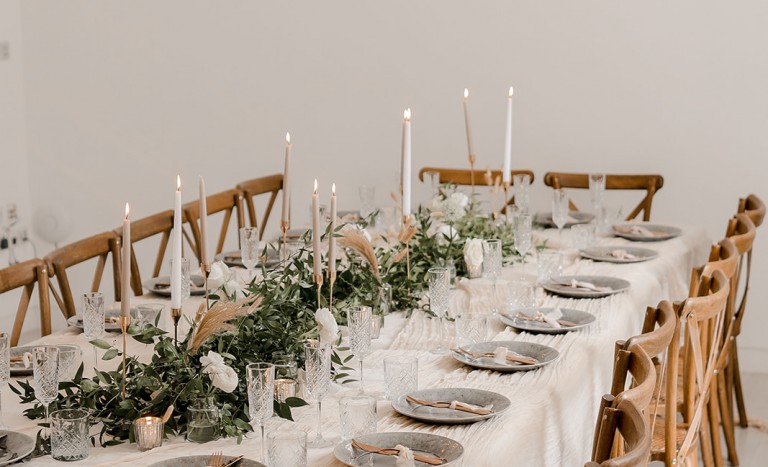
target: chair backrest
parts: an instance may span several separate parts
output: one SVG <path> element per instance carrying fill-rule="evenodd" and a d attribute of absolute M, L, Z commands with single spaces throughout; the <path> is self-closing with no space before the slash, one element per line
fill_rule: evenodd
<path fill-rule="evenodd" d="M 735 278 L 734 293 L 732 298 L 734 305 L 733 315 L 735 316 L 734 333 L 735 337 L 739 335 L 746 306 L 751 277 L 752 255 L 753 245 L 756 235 L 757 230 L 748 213 L 740 213 L 729 220 L 726 232 L 726 238 L 733 242 L 739 254 L 739 263 Z"/>
<path fill-rule="evenodd" d="M 440 184 L 445 183 L 466 186 L 474 185 L 478 187 L 483 186 L 494 186 L 495 181 L 502 179 L 502 170 L 478 170 L 445 168 L 433 167 L 425 167 L 419 170 L 419 180 L 423 182 L 425 172 L 440 172 Z M 513 184 L 515 175 L 529 175 L 531 184 L 534 180 L 534 174 L 531 170 L 523 169 L 511 171 Z M 506 200 L 506 204 L 510 205 L 514 203 L 514 194 Z M 487 176 L 490 171 L 490 181 Z"/>
<path fill-rule="evenodd" d="M 268 176 L 257 178 L 242 182 L 237 184 L 236 189 L 242 192 L 248 213 L 248 219 L 251 227 L 259 227 L 260 238 L 264 237 L 266 226 L 278 194 L 283 188 L 283 174 L 274 174 Z M 261 221 L 258 219 L 254 198 L 258 196 L 269 194 Z"/>
<path fill-rule="evenodd" d="M 671 302 L 665 300 L 660 302 L 657 307 L 647 307 L 641 334 L 634 336 L 627 340 L 629 345 L 636 344 L 642 347 L 651 358 L 657 357 L 664 352 L 668 348 L 677 325 L 676 314 L 673 306 Z"/>
<path fill-rule="evenodd" d="M 19 340 L 25 319 L 27 310 L 33 294 L 35 286 L 37 283 L 40 312 L 40 323 L 41 337 L 51 333 L 51 326 L 50 305 L 48 291 L 48 270 L 45 262 L 36 258 L 4 268 L 0 270 L 0 294 L 21 288 L 21 296 L 17 310 L 10 341 L 11 346 L 18 345 Z"/>
<path fill-rule="evenodd" d="M 669 466 L 674 461 L 681 465 L 692 450 L 697 449 L 698 434 L 709 393 L 710 384 L 717 367 L 717 359 L 724 330 L 727 324 L 724 319 L 727 302 L 730 291 L 730 282 L 722 270 L 716 270 L 711 277 L 706 275 L 701 277 L 695 295 L 688 298 L 678 306 L 678 318 L 681 323 L 671 341 L 666 369 L 666 384 L 665 427 L 665 461 Z M 674 383 L 682 373 L 683 378 L 682 382 L 683 400 L 681 410 L 686 433 L 678 449 L 678 437 L 677 404 L 668 402 L 678 400 L 678 385 Z M 683 369 L 679 367 L 680 361 L 679 356 L 683 330 Z"/>
<path fill-rule="evenodd" d="M 605 186 L 606 190 L 630 190 L 645 191 L 645 195 L 625 219 L 633 220 L 642 212 L 644 221 L 650 220 L 653 197 L 663 186 L 663 176 L 655 174 L 642 175 L 638 174 L 628 174 L 622 175 L 610 174 L 606 176 Z M 544 183 L 554 189 L 566 188 L 577 189 L 589 189 L 589 174 L 583 173 L 571 173 L 549 172 L 544 176 Z M 579 210 L 571 201 L 570 206 L 572 210 Z"/>
<path fill-rule="evenodd" d="M 739 200 L 738 213 L 746 213 L 750 218 L 756 227 L 760 227 L 764 219 L 766 211 L 766 207 L 762 200 L 754 194 L 750 194 L 747 198 L 742 198 Z"/>
<path fill-rule="evenodd" d="M 602 416 L 606 420 L 606 425 L 610 424 L 616 427 L 612 431 L 613 436 L 620 435 L 624 444 L 624 453 L 619 456 L 598 461 L 591 461 L 586 463 L 584 467 L 639 467 L 647 465 L 652 440 L 651 431 L 647 419 L 640 409 L 630 400 L 622 399 L 615 406 L 609 401 Z M 616 439 L 606 439 L 606 444 L 613 445 Z M 614 399 L 609 395 L 605 395 L 605 399 Z"/>
<path fill-rule="evenodd" d="M 236 219 L 237 231 L 235 235 L 239 238 L 239 228 L 244 227 L 244 216 L 242 206 L 242 194 L 240 190 L 235 189 L 232 189 L 207 196 L 206 200 L 207 216 L 218 213 L 223 213 L 223 217 L 216 248 L 214 254 L 221 253 L 225 243 L 231 220 L 234 214 Z M 194 243 L 194 252 L 199 262 L 201 254 L 200 247 L 202 242 L 199 224 L 200 214 L 200 208 L 199 201 L 194 201 L 185 204 L 182 208 L 184 212 L 186 219 L 192 231 Z"/>
<path fill-rule="evenodd" d="M 53 282 L 49 280 L 49 287 L 60 308 L 67 318 L 76 315 L 76 309 L 69 279 L 67 273 L 67 269 L 91 259 L 96 259 L 97 261 L 92 283 L 89 291 L 94 292 L 99 290 L 105 269 L 107 258 L 112 255 L 112 272 L 115 294 L 115 300 L 119 301 L 121 296 L 120 285 L 119 252 L 118 237 L 112 230 L 80 240 L 57 249 L 47 255 L 44 259 L 47 264 L 49 277 L 55 277 L 58 284 L 58 293 L 53 286 Z"/>

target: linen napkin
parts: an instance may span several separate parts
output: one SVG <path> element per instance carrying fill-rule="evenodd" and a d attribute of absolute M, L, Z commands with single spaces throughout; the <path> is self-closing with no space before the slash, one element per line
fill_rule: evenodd
<path fill-rule="evenodd" d="M 394 448 L 383 448 L 372 445 L 353 439 L 351 445 L 356 448 L 366 452 L 375 453 L 383 455 L 395 456 L 399 456 L 401 452 L 407 449 L 412 452 L 413 460 L 430 465 L 441 465 L 445 463 L 445 459 L 430 455 L 417 453 L 413 453 L 411 449 L 401 445 L 398 445 Z M 407 454 L 405 456 L 407 460 Z"/>
<path fill-rule="evenodd" d="M 641 226 L 637 225 L 633 225 L 629 226 L 625 225 L 614 225 L 613 227 L 615 231 L 626 234 L 631 234 L 638 235 L 646 237 L 656 237 L 665 235 L 665 232 L 653 231 Z"/>
<path fill-rule="evenodd" d="M 415 462 L 414 455 L 411 449 L 407 447 L 398 444 L 395 447 L 395 449 L 399 450 L 396 461 L 396 467 L 415 467 Z"/>
<path fill-rule="evenodd" d="M 609 292 L 612 290 L 610 287 L 598 286 L 590 282 L 583 281 L 579 281 L 575 279 L 571 279 L 570 284 L 563 284 L 572 288 L 585 289 L 597 292 Z"/>
<path fill-rule="evenodd" d="M 610 252 L 610 256 L 611 256 L 618 259 L 635 259 L 639 258 L 637 256 L 627 252 L 626 250 L 622 249 L 615 249 Z"/>
<path fill-rule="evenodd" d="M 419 405 L 423 405 L 438 408 L 446 408 L 452 410 L 457 410 L 465 412 L 472 413 L 479 415 L 487 415 L 491 413 L 493 405 L 484 406 L 480 406 L 456 400 L 450 402 L 436 401 L 420 400 L 409 395 L 405 398 L 410 402 Z"/>

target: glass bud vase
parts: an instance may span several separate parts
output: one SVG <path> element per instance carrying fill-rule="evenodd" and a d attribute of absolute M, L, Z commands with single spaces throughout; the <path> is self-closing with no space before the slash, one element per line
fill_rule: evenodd
<path fill-rule="evenodd" d="M 220 413 L 213 397 L 203 397 L 195 399 L 187 409 L 187 440 L 196 443 L 203 443 L 215 440 L 220 437 L 220 432 L 219 428 L 220 422 Z"/>

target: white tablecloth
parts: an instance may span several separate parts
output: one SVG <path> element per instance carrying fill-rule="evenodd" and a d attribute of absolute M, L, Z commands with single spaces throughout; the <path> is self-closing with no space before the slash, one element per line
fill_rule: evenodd
<path fill-rule="evenodd" d="M 538 297 L 541 305 L 581 309 L 594 314 L 597 321 L 587 329 L 561 335 L 538 335 L 515 332 L 493 319 L 493 340 L 516 340 L 541 343 L 555 348 L 561 353 L 558 361 L 539 370 L 507 374 L 474 370 L 461 364 L 448 355 L 439 357 L 428 352 L 436 344 L 437 322 L 416 311 L 407 320 L 402 312 L 388 316 L 380 339 L 375 341 L 373 353 L 365 359 L 365 389 L 373 393 L 383 393 L 383 358 L 401 353 L 419 357 L 419 388 L 470 387 L 498 392 L 513 401 L 510 410 L 492 419 L 469 425 L 443 426 L 418 423 L 395 413 L 386 400 L 378 403 L 378 431 L 416 431 L 434 433 L 457 440 L 465 447 L 463 465 L 467 467 L 492 466 L 581 466 L 589 457 L 598 400 L 609 389 L 612 367 L 613 342 L 639 332 L 646 307 L 665 299 L 683 299 L 687 293 L 691 268 L 706 261 L 710 243 L 701 227 L 683 226 L 684 235 L 672 240 L 641 245 L 658 251 L 660 256 L 649 262 L 620 265 L 579 260 L 565 266 L 565 274 L 607 275 L 624 278 L 631 283 L 630 291 L 602 299 L 569 299 L 542 294 Z M 260 458 L 260 441 L 246 439 L 239 446 L 232 438 L 204 444 L 188 443 L 182 437 L 165 440 L 163 447 L 147 452 L 139 452 L 133 443 L 108 448 L 92 447 L 89 458 L 74 465 L 123 466 L 147 465 L 159 460 L 222 450 L 228 455 L 243 454 L 252 459 Z M 462 283 L 451 298 L 452 313 L 461 308 L 489 310 L 492 285 L 482 278 Z M 3 391 L 3 413 L 6 424 L 33 437 L 39 428 L 21 415 L 23 407 L 6 386 Z M 328 436 L 339 436 L 338 398 L 356 388 L 338 387 L 323 403 L 323 433 Z M 81 345 L 86 366 L 93 365 L 92 349 L 78 330 L 72 328 L 41 339 L 45 343 L 77 343 Z M 309 466 L 341 466 L 329 448 L 309 450 Z M 296 424 L 313 436 L 316 422 L 314 406 L 294 410 Z M 130 354 L 149 358 L 153 348 L 130 340 Z M 34 459 L 29 465 L 61 465 L 49 457 Z M 617 238 L 598 238 L 600 244 L 620 245 L 630 243 Z M 184 306 L 185 314 L 193 316 L 199 302 L 191 300 Z M 519 265 L 504 270 L 504 278 L 512 278 L 521 273 Z M 505 288 L 502 280 L 498 286 L 497 303 L 502 305 Z M 137 297 L 136 302 L 158 302 L 156 296 Z M 290 422 L 273 419 L 267 429 Z M 535 273 L 535 264 L 528 263 L 526 273 Z M 453 325 L 446 325 L 446 336 L 452 336 Z M 104 366 L 117 364 L 113 361 L 99 363 Z M 170 318 L 163 324 L 170 330 Z M 117 334 L 110 337 L 118 345 Z"/>

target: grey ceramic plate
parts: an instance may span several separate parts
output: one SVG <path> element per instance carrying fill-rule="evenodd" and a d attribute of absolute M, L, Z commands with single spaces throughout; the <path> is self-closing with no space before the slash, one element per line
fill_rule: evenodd
<path fill-rule="evenodd" d="M 474 353 L 490 353 L 494 352 L 496 348 L 502 346 L 520 355 L 536 359 L 538 363 L 529 365 L 525 364 L 517 364 L 513 363 L 499 364 L 494 361 L 492 357 L 470 358 L 466 356 L 455 352 L 451 352 L 453 358 L 464 364 L 477 368 L 502 372 L 528 371 L 539 368 L 556 360 L 559 356 L 559 352 L 555 349 L 541 344 L 518 341 L 492 341 L 479 343 L 464 347 L 464 349 Z"/>
<path fill-rule="evenodd" d="M 484 407 L 492 405 L 490 414 L 482 415 L 446 408 L 439 408 L 417 405 L 407 400 L 406 395 L 400 397 L 392 403 L 393 409 L 403 415 L 424 422 L 438 424 L 461 424 L 472 423 L 490 418 L 507 410 L 511 403 L 505 396 L 494 392 L 470 388 L 441 388 L 416 391 L 407 394 L 417 399 L 429 401 L 444 401 L 448 402 L 457 401 Z"/>
<path fill-rule="evenodd" d="M 463 456 L 464 449 L 461 444 L 449 438 L 426 433 L 408 432 L 390 432 L 386 433 L 373 433 L 356 437 L 360 442 L 383 448 L 393 448 L 398 445 L 406 446 L 415 452 L 434 456 L 447 460 L 443 465 L 457 465 L 457 461 Z M 395 466 L 397 457 L 370 453 L 351 447 L 351 440 L 346 440 L 335 446 L 334 454 L 338 460 L 349 466 Z M 414 465 L 418 467 L 429 465 L 416 461 Z"/>
<path fill-rule="evenodd" d="M 0 430 L 0 436 L 7 435 L 6 447 L 8 451 L 16 453 L 16 457 L 12 459 L 4 461 L 0 461 L 0 466 L 12 464 L 17 462 L 30 454 L 34 450 L 35 442 L 32 438 L 22 433 L 4 430 Z"/>
<path fill-rule="evenodd" d="M 628 224 L 622 224 L 614 225 L 612 229 L 614 234 L 615 235 L 629 240 L 636 241 L 650 242 L 667 240 L 681 235 L 682 230 L 676 227 L 654 224 L 634 224 L 630 223 Z M 655 234 L 650 236 L 639 233 L 622 232 L 623 228 L 630 228 L 636 226 L 646 229 Z"/>
<path fill-rule="evenodd" d="M 549 282 L 543 284 L 542 287 L 547 291 L 562 296 L 574 298 L 599 298 L 611 295 L 625 291 L 630 287 L 630 283 L 626 280 L 614 277 L 604 276 L 562 276 Z M 565 284 L 570 284 L 572 279 L 582 282 L 587 282 L 599 287 L 607 287 L 611 290 L 601 291 L 572 287 Z"/>
<path fill-rule="evenodd" d="M 243 268 L 244 266 L 241 259 L 240 252 L 236 250 L 234 251 L 225 252 L 217 254 L 214 258 L 215 261 L 223 261 L 228 267 L 239 267 Z M 267 269 L 271 269 L 280 264 L 281 260 L 277 255 L 279 253 L 270 247 L 267 259 L 264 264 Z M 258 263 L 255 268 L 260 269 L 262 263 Z"/>
<path fill-rule="evenodd" d="M 149 291 L 158 295 L 169 297 L 171 296 L 170 277 L 168 276 L 161 276 L 150 279 L 143 282 L 143 287 Z M 204 277 L 200 275 L 192 275 L 191 278 L 192 284 L 190 288 L 190 295 L 196 296 L 205 295 Z"/>
<path fill-rule="evenodd" d="M 522 319 L 516 315 L 521 312 L 531 317 L 535 315 L 536 311 L 540 311 L 545 315 L 553 312 L 555 308 L 537 308 L 535 309 L 526 309 L 516 310 L 508 314 L 501 314 L 500 317 L 503 323 L 519 330 L 535 333 L 552 334 L 561 334 L 581 329 L 588 326 L 596 320 L 595 316 L 589 313 L 578 310 L 561 308 L 562 316 L 560 320 L 566 321 L 576 324 L 575 326 L 563 326 L 560 328 L 554 328 L 544 322 Z"/>
<path fill-rule="evenodd" d="M 597 261 L 616 263 L 623 264 L 641 262 L 651 260 L 658 256 L 658 252 L 654 250 L 640 247 L 622 246 L 602 246 L 600 247 L 593 247 L 580 250 L 580 255 L 585 258 Z M 613 255 L 613 251 L 622 250 L 628 254 L 634 256 L 634 258 L 624 258 Z"/>
<path fill-rule="evenodd" d="M 207 467 L 210 456 L 206 455 L 199 455 L 195 456 L 187 456 L 164 460 L 149 465 L 148 467 Z M 265 465 L 259 462 L 247 459 L 242 459 L 238 465 L 238 467 L 266 467 Z M 236 456 L 222 456 L 225 463 L 231 460 L 234 460 Z"/>
<path fill-rule="evenodd" d="M 121 329 L 117 319 L 120 315 L 120 309 L 113 310 L 105 310 L 105 319 L 110 321 L 105 321 L 105 330 L 108 332 L 121 332 Z M 82 317 L 79 313 L 77 315 L 70 317 L 67 321 L 69 325 L 83 329 L 83 322 Z M 131 311 L 132 316 L 135 312 L 133 308 Z"/>
<path fill-rule="evenodd" d="M 574 225 L 588 223 L 593 220 L 595 216 L 592 214 L 587 212 L 573 211 L 569 211 L 569 217 L 564 227 L 565 228 L 570 227 Z M 553 221 L 551 212 L 541 212 L 536 215 L 535 221 L 545 227 L 556 228 L 556 226 Z"/>

